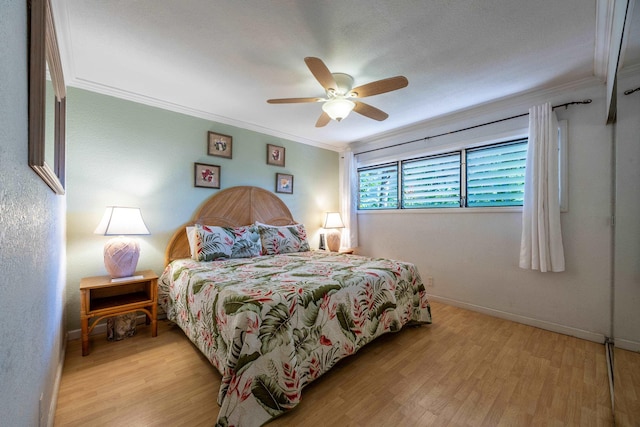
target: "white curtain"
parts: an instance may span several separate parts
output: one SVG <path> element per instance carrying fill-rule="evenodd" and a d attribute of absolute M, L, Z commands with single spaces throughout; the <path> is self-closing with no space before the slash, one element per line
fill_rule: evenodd
<path fill-rule="evenodd" d="M 342 152 L 339 170 L 340 176 L 340 190 L 341 214 L 345 227 L 342 233 L 341 248 L 346 249 L 352 249 L 358 246 L 357 202 L 358 187 L 358 181 L 356 163 L 354 153 L 350 151 Z"/>
<path fill-rule="evenodd" d="M 558 122 L 550 103 L 532 107 L 529 111 L 529 137 L 525 177 L 525 189 L 523 211 L 523 221 L 519 264 L 521 268 L 533 270 L 559 272 L 564 271 L 565 265 L 560 219 L 558 151 Z"/>

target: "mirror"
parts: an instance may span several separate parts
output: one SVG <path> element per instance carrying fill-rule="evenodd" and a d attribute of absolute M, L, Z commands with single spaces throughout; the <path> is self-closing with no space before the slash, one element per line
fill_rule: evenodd
<path fill-rule="evenodd" d="M 617 118 L 614 124 L 615 164 L 615 224 L 614 239 L 615 243 L 613 305 L 613 379 L 614 399 L 613 406 L 616 426 L 637 426 L 640 419 L 640 315 L 637 303 L 640 299 L 640 238 L 640 221 L 640 201 L 637 197 L 640 170 L 637 166 L 640 161 L 640 74 L 637 70 L 640 63 L 640 38 L 636 38 L 635 50 L 628 51 L 626 57 L 629 63 L 636 67 L 636 72 L 622 72 L 619 77 L 619 91 L 617 95 Z M 637 9 L 633 23 L 640 32 L 640 9 Z"/>
<path fill-rule="evenodd" d="M 637 305 L 640 300 L 640 216 L 640 200 L 637 196 L 640 177 L 640 103 L 640 9 L 637 0 L 634 7 L 631 1 L 626 17 L 620 55 L 620 65 L 616 74 L 617 86 L 615 99 L 617 108 L 613 128 L 615 175 L 613 179 L 615 215 L 614 240 L 614 262 L 613 266 L 614 286 L 612 290 L 613 304 L 612 308 L 613 358 L 614 425 L 619 426 L 638 426 L 640 418 L 640 312 Z"/>
<path fill-rule="evenodd" d="M 51 8 L 49 0 L 28 0 L 29 56 L 29 136 L 28 163 L 56 194 L 64 195 L 65 159 L 66 92 Z"/>

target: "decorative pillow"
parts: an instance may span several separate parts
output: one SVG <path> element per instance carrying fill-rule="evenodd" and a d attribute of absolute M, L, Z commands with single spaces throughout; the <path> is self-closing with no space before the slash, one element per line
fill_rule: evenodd
<path fill-rule="evenodd" d="M 257 227 L 253 226 L 233 227 L 224 227 L 200 225 L 196 224 L 191 231 L 187 226 L 187 233 L 190 243 L 192 258 L 199 261 L 211 261 L 220 259 L 235 258 L 243 258 L 256 256 L 260 255 L 261 249 L 260 237 Z M 189 239 L 190 232 L 193 234 Z"/>
<path fill-rule="evenodd" d="M 231 258 L 247 258 L 261 255 L 261 241 L 258 228 L 254 224 L 249 226 L 237 227 L 231 229 L 235 237 L 235 241 L 232 250 Z"/>
<path fill-rule="evenodd" d="M 213 226 L 209 226 L 196 224 L 194 227 L 194 249 L 192 258 L 198 261 L 212 261 L 231 257 L 231 251 L 234 242 L 233 235 L 221 227 Z"/>
<path fill-rule="evenodd" d="M 310 247 L 307 238 L 306 230 L 303 224 L 298 224 L 286 226 L 273 226 L 257 223 L 262 244 L 262 255 L 269 255 L 309 251 Z"/>

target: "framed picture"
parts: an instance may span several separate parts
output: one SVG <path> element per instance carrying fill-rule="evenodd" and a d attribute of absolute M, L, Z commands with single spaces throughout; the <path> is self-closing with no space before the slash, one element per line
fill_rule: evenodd
<path fill-rule="evenodd" d="M 221 134 L 210 131 L 208 133 L 208 155 L 215 156 L 232 159 L 232 137 L 228 135 Z"/>
<path fill-rule="evenodd" d="M 194 187 L 202 187 L 218 189 L 220 188 L 220 166 L 216 165 L 205 164 L 199 163 L 194 163 Z"/>
<path fill-rule="evenodd" d="M 293 194 L 293 175 L 289 174 L 276 173 L 276 193 L 282 193 Z"/>
<path fill-rule="evenodd" d="M 270 144 L 267 144 L 267 164 L 272 165 L 285 167 L 285 148 L 283 147 Z"/>

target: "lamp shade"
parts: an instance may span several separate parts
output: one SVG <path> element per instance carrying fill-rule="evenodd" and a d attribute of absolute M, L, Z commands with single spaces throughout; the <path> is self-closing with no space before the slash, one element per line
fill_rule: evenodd
<path fill-rule="evenodd" d="M 343 98 L 334 98 L 324 103 L 322 106 L 323 111 L 329 115 L 333 120 L 340 121 L 348 116 L 349 113 L 354 109 L 355 105 L 353 101 Z"/>
<path fill-rule="evenodd" d="M 94 232 L 95 234 L 117 236 L 109 240 L 104 247 L 104 257 L 105 267 L 112 278 L 119 278 L 132 276 L 135 272 L 139 257 L 140 249 L 137 239 L 133 238 L 125 237 L 125 235 L 141 235 L 150 233 L 144 222 L 139 208 L 119 207 L 112 206 L 106 208 L 105 212 L 98 226 Z"/>
<path fill-rule="evenodd" d="M 324 224 L 323 228 L 328 229 L 344 228 L 344 224 L 341 218 L 340 213 L 336 212 L 327 212 L 326 215 Z"/>
<path fill-rule="evenodd" d="M 146 235 L 150 233 L 144 222 L 139 208 L 110 206 L 106 208 L 105 212 L 99 224 L 93 233 L 103 235 Z"/>

